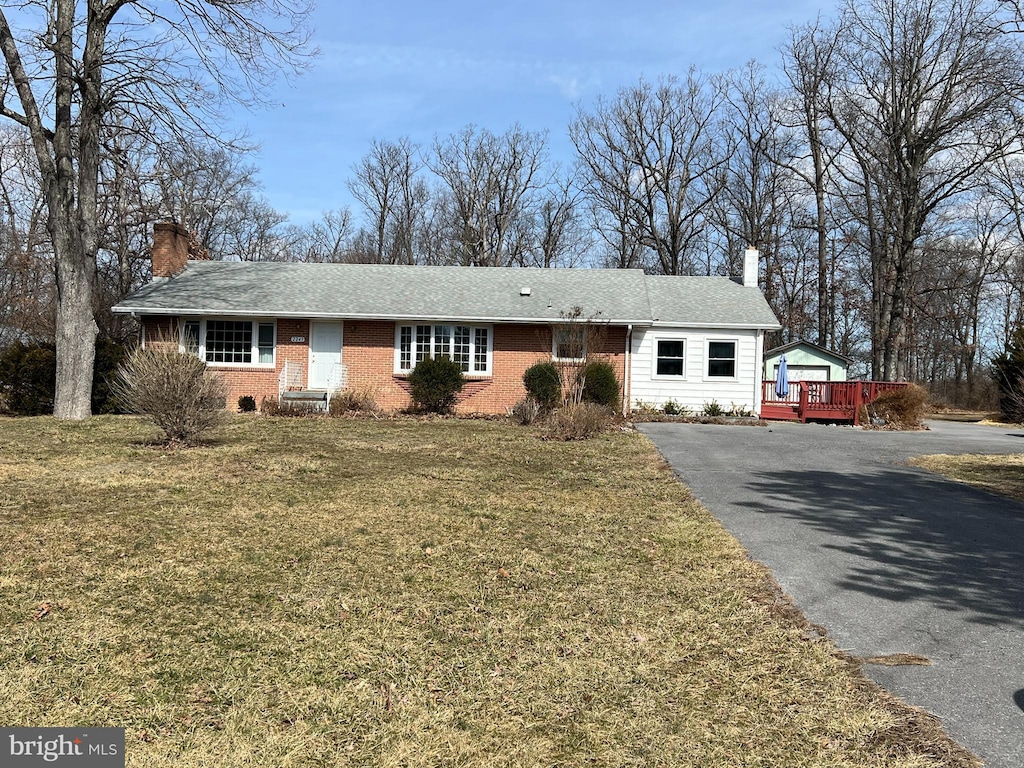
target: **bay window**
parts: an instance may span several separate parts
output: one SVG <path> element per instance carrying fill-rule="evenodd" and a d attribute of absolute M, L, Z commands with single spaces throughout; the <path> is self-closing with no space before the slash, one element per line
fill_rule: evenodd
<path fill-rule="evenodd" d="M 428 357 L 436 358 L 445 357 L 458 363 L 463 372 L 472 375 L 490 375 L 492 351 L 491 328 L 487 326 L 475 326 L 451 324 L 419 324 L 415 325 L 400 325 L 396 327 L 395 373 L 409 373 L 419 362 Z"/>

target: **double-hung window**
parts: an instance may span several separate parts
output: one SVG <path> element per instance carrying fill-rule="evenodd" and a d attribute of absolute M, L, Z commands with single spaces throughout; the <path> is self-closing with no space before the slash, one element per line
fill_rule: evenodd
<path fill-rule="evenodd" d="M 586 359 L 587 347 L 587 334 L 584 325 L 576 326 L 556 327 L 553 332 L 553 342 L 552 359 L 559 362 L 581 362 Z"/>
<path fill-rule="evenodd" d="M 491 375 L 492 341 L 492 329 L 488 326 L 475 326 L 452 324 L 397 325 L 396 336 L 395 373 L 409 373 L 422 359 L 445 357 L 457 363 L 465 373 L 479 375 Z"/>
<path fill-rule="evenodd" d="M 685 378 L 685 340 L 680 338 L 655 338 L 655 370 L 654 374 L 656 378 Z"/>
<path fill-rule="evenodd" d="M 708 340 L 707 345 L 707 378 L 735 378 L 737 362 L 737 344 L 735 340 Z"/>
<path fill-rule="evenodd" d="M 220 365 L 271 365 L 275 364 L 276 327 L 273 321 L 218 319 L 186 319 L 181 324 L 180 347 L 182 351 L 195 354 L 209 364 Z"/>

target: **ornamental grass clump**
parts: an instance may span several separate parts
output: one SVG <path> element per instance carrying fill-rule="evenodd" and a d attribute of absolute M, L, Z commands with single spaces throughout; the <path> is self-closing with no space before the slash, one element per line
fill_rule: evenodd
<path fill-rule="evenodd" d="M 509 409 L 508 414 L 512 421 L 523 426 L 528 426 L 534 424 L 545 413 L 545 409 L 532 397 L 529 396 L 516 403 L 513 407 Z"/>
<path fill-rule="evenodd" d="M 226 416 L 224 387 L 220 379 L 207 369 L 206 363 L 193 355 L 179 352 L 175 344 L 158 342 L 131 352 L 115 372 L 110 389 L 126 412 L 144 416 L 163 431 L 166 445 L 197 445 L 204 434 L 221 423 Z"/>
<path fill-rule="evenodd" d="M 566 405 L 553 412 L 548 419 L 546 435 L 548 439 L 568 441 L 589 439 L 609 429 L 615 421 L 615 414 L 610 408 L 594 403 L 585 402 L 583 403 Z"/>

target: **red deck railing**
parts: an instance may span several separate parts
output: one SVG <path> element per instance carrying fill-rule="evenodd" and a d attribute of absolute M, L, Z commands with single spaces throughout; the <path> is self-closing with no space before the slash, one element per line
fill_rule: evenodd
<path fill-rule="evenodd" d="M 784 398 L 776 394 L 774 380 L 763 381 L 761 418 L 807 421 L 808 419 L 848 421 L 858 424 L 860 406 L 871 402 L 883 392 L 908 386 L 907 382 L 850 381 L 841 382 L 813 381 L 790 382 L 789 392 Z"/>

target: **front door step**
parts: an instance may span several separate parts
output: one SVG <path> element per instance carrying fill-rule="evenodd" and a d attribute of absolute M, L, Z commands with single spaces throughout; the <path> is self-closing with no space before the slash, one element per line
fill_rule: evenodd
<path fill-rule="evenodd" d="M 308 390 L 287 391 L 282 394 L 281 398 L 283 401 L 302 402 L 319 402 L 326 401 L 327 397 L 327 390 L 307 389 Z"/>

